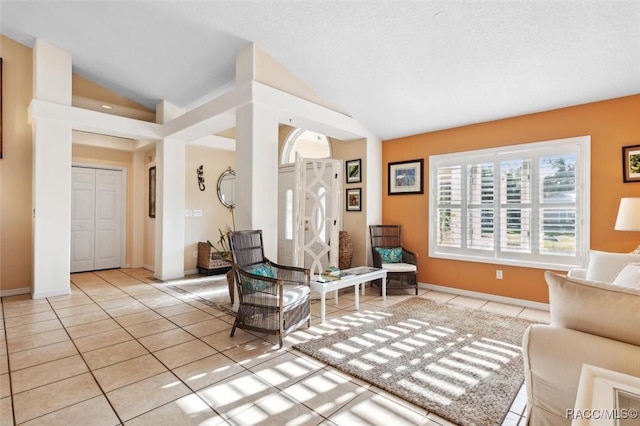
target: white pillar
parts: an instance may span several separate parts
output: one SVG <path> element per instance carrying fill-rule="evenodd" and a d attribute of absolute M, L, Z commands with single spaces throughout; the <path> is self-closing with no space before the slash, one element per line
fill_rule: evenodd
<path fill-rule="evenodd" d="M 144 254 L 145 220 L 147 213 L 147 204 L 148 200 L 145 197 L 145 185 L 147 173 L 147 167 L 145 161 L 145 152 L 139 150 L 134 152 L 133 157 L 132 177 L 133 183 L 133 194 L 129 198 L 131 201 L 132 220 L 130 225 L 132 238 L 131 268 L 138 268 L 143 267 L 144 263 Z"/>
<path fill-rule="evenodd" d="M 60 120 L 44 118 L 32 120 L 33 160 L 33 280 L 32 297 L 36 299 L 70 293 L 69 277 L 70 273 L 70 245 L 72 131 L 69 119 Z M 35 99 L 71 106 L 72 59 L 70 54 L 41 40 L 36 40 L 33 52 L 33 95 Z"/>
<path fill-rule="evenodd" d="M 185 216 L 185 175 L 186 145 L 184 141 L 163 139 L 156 144 L 156 185 L 157 193 L 156 197 L 155 240 L 155 256 L 154 277 L 161 280 L 168 280 L 184 277 Z"/>
<path fill-rule="evenodd" d="M 184 260 L 185 222 L 184 212 L 185 206 L 185 174 L 186 146 L 183 141 L 175 140 L 162 140 L 156 144 L 156 207 L 154 253 L 154 277 L 163 280 L 175 279 L 184 277 Z M 164 124 L 183 114 L 184 110 L 164 100 L 156 104 L 156 123 Z"/>
<path fill-rule="evenodd" d="M 265 256 L 275 261 L 277 257 L 278 203 L 278 116 L 276 111 L 263 105 L 251 103 L 236 110 L 236 206 L 235 213 L 237 229 L 262 229 L 263 233 Z"/>

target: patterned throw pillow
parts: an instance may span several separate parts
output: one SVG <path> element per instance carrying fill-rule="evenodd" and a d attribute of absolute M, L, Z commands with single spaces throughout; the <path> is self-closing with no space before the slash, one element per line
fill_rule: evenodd
<path fill-rule="evenodd" d="M 640 244 L 636 249 L 631 252 L 631 254 L 640 254 Z"/>
<path fill-rule="evenodd" d="M 276 278 L 272 268 L 266 263 L 261 263 L 263 264 L 256 265 L 247 271 L 252 274 L 271 278 Z M 249 291 L 254 292 L 262 290 L 268 287 L 269 283 L 259 280 L 249 279 L 245 286 Z"/>
<path fill-rule="evenodd" d="M 376 247 L 375 250 L 380 254 L 382 259 L 382 263 L 402 263 L 402 247 L 388 248 L 380 248 Z"/>

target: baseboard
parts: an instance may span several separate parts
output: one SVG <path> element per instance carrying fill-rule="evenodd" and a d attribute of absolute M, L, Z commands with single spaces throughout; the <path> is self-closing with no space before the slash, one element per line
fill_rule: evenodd
<path fill-rule="evenodd" d="M 155 270 L 153 266 L 144 264 L 142 267 L 145 269 L 146 269 L 152 272 L 155 272 Z"/>
<path fill-rule="evenodd" d="M 199 273 L 198 269 L 197 268 L 195 269 L 185 270 L 184 272 L 185 276 L 190 275 L 198 275 Z"/>
<path fill-rule="evenodd" d="M 70 295 L 72 291 L 68 288 L 64 290 L 47 291 L 45 292 L 33 293 L 32 296 L 33 299 L 39 299 L 60 296 Z"/>
<path fill-rule="evenodd" d="M 31 288 L 29 287 L 25 287 L 23 288 L 14 289 L 6 290 L 0 290 L 0 297 L 5 297 L 18 295 L 27 294 L 31 293 Z"/>
<path fill-rule="evenodd" d="M 549 311 L 549 304 L 507 297 L 472 291 L 424 283 L 420 283 L 417 285 L 421 288 L 452 294 L 470 297 L 485 300 L 508 304 L 546 311 Z"/>

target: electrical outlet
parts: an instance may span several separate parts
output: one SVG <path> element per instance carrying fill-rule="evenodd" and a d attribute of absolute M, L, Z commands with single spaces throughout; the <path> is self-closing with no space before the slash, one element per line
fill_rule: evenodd
<path fill-rule="evenodd" d="M 193 210 L 193 216 L 196 217 L 201 217 L 203 214 L 202 210 Z"/>
<path fill-rule="evenodd" d="M 198 257 L 198 253 L 197 250 L 194 250 L 193 253 L 193 257 L 196 258 Z"/>
<path fill-rule="evenodd" d="M 501 270 L 496 270 L 496 279 L 500 279 L 499 280 L 503 279 L 503 271 Z"/>

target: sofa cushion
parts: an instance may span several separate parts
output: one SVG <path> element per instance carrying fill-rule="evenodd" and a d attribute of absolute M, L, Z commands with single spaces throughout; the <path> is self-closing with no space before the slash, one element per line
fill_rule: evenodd
<path fill-rule="evenodd" d="M 622 286 L 635 288 L 640 289 L 640 263 L 627 263 L 624 267 L 612 282 L 613 285 L 618 285 Z"/>
<path fill-rule="evenodd" d="M 589 263 L 586 275 L 586 279 L 590 281 L 597 281 L 611 283 L 627 263 L 640 262 L 640 254 L 615 253 L 592 250 L 591 249 Z"/>
<path fill-rule="evenodd" d="M 575 279 L 547 271 L 545 277 L 549 291 L 551 325 L 580 331 L 640 346 L 640 289 L 618 286 L 606 283 Z"/>

